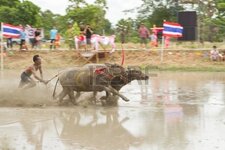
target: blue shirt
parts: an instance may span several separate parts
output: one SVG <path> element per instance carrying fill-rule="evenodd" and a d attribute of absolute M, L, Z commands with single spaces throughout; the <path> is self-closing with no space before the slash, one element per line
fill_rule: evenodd
<path fill-rule="evenodd" d="M 21 39 L 25 40 L 26 38 L 26 33 L 24 31 L 20 31 L 20 39 Z"/>
<path fill-rule="evenodd" d="M 56 39 L 56 36 L 58 31 L 55 29 L 51 29 L 50 32 L 50 39 Z"/>

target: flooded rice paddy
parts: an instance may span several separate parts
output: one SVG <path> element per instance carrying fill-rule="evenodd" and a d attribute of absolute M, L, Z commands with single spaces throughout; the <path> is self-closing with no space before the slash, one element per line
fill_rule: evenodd
<path fill-rule="evenodd" d="M 57 150 L 166 150 L 224 150 L 225 142 L 225 73 L 185 73 L 179 72 L 175 73 L 164 72 L 156 73 L 147 81 L 140 84 L 136 81 L 122 88 L 120 92 L 132 101 L 126 102 L 119 100 L 118 106 L 104 107 L 99 104 L 93 105 L 84 102 L 92 95 L 88 93 L 83 94 L 79 100 L 81 105 L 74 106 L 68 102 L 64 105 L 60 106 L 51 98 L 54 81 L 47 86 L 38 83 L 36 88 L 22 92 L 17 90 L 19 79 L 17 75 L 10 72 L 4 73 L 4 80 L 0 80 L 0 106 L 0 149 L 15 150 L 48 150 L 52 149 Z M 50 78 L 54 73 L 48 73 Z"/>

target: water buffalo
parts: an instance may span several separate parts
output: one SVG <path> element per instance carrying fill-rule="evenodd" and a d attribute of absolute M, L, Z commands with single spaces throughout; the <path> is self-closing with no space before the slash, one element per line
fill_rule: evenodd
<path fill-rule="evenodd" d="M 131 82 L 131 81 L 136 80 L 147 80 L 149 79 L 148 75 L 147 75 L 141 71 L 141 68 L 137 67 L 129 67 L 126 69 L 126 73 L 121 76 L 116 76 L 110 80 L 110 84 L 114 89 L 118 91 L 123 87 Z M 116 105 L 117 103 L 117 98 L 115 94 L 111 95 L 112 94 L 106 91 L 106 96 L 101 97 L 101 101 L 103 105 L 107 104 L 112 105 Z M 87 64 L 86 67 L 97 67 L 101 66 L 101 64 Z M 94 91 L 93 95 L 92 102 L 96 103 L 96 96 L 98 91 Z"/>
<path fill-rule="evenodd" d="M 131 67 L 133 68 L 128 68 L 126 72 L 126 75 L 122 78 L 118 76 L 112 79 L 110 85 L 111 83 L 111 86 L 119 92 L 121 88 L 130 83 L 131 81 L 136 80 L 148 80 L 149 78 L 149 76 L 142 72 L 140 68 L 138 67 Z M 102 99 L 105 99 L 107 96 L 109 100 L 108 99 L 108 104 L 115 105 L 117 104 L 117 98 L 115 96 L 117 95 L 113 95 L 113 97 L 110 96 L 108 92 L 106 92 L 106 97 L 102 97 Z M 96 96 L 96 93 L 93 94 Z"/>
<path fill-rule="evenodd" d="M 111 86 L 111 81 L 115 78 L 122 78 L 127 75 L 126 74 L 126 70 L 121 66 L 114 64 L 102 64 L 97 66 L 91 65 L 93 66 L 76 67 L 66 71 L 61 74 L 60 75 L 57 81 L 58 82 L 59 80 L 63 90 L 62 91 L 58 96 L 59 100 L 60 103 L 66 95 L 69 95 L 69 97 L 74 104 L 76 104 L 76 99 L 80 96 L 80 92 L 92 92 L 90 91 L 97 92 L 106 91 L 107 93 L 111 93 L 120 97 L 125 101 L 129 101 L 126 97 L 121 94 Z M 74 91 L 78 92 L 77 93 L 76 98 L 74 95 Z M 55 95 L 55 89 L 53 95 L 54 97 Z"/>
<path fill-rule="evenodd" d="M 111 80 L 111 86 L 117 90 L 118 91 L 124 86 L 130 83 L 131 81 L 136 80 L 148 80 L 149 78 L 149 76 L 142 72 L 140 68 L 136 67 L 132 67 L 134 68 L 128 68 L 126 72 L 126 76 L 123 76 L 123 78 L 116 77 Z"/>

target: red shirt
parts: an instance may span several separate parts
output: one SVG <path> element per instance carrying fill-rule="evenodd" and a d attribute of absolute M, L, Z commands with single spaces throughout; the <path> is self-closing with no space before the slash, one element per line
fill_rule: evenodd
<path fill-rule="evenodd" d="M 144 27 L 140 27 L 138 31 L 139 32 L 139 36 L 144 38 L 148 38 L 149 34 L 149 31 L 146 27 L 142 26 Z"/>

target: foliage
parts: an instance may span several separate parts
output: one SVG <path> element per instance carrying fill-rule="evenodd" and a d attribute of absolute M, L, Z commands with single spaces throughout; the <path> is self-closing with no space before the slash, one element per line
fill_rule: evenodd
<path fill-rule="evenodd" d="M 96 32 L 94 33 L 102 34 L 102 29 L 103 31 L 104 27 L 109 26 L 109 24 L 105 18 L 105 10 L 103 10 L 100 6 L 92 5 L 87 5 L 85 6 L 80 8 L 72 9 L 71 8 L 69 9 L 67 14 L 67 18 L 73 22 L 77 22 L 80 26 L 83 26 L 87 24 L 91 24 L 90 25 L 93 29 Z"/>
<path fill-rule="evenodd" d="M 158 1 L 160 0 L 142 0 L 143 2 L 142 6 L 141 6 L 137 8 L 134 8 L 138 10 L 138 15 L 137 19 L 132 21 L 132 28 L 129 28 L 129 30 L 127 36 L 128 36 L 127 41 L 130 42 L 138 42 L 139 40 L 137 32 L 138 28 L 140 23 L 144 23 L 148 28 L 154 27 L 152 26 L 155 25 L 158 27 L 162 27 L 163 23 L 164 20 L 173 21 L 177 22 L 177 12 L 184 9 L 180 5 L 178 8 L 176 1 L 177 0 Z M 124 20 L 123 19 L 119 21 L 117 25 L 117 28 L 122 25 L 123 25 Z M 132 9 L 129 11 L 130 10 L 126 10 L 126 12 L 131 12 L 134 10 Z M 129 22 L 127 19 L 125 22 Z"/>
<path fill-rule="evenodd" d="M 11 8 L 7 6 L 1 6 L 0 9 L 0 17 L 2 22 L 13 24 L 18 25 L 21 23 L 18 19 L 17 13 L 18 15 L 18 10 L 15 8 Z"/>
<path fill-rule="evenodd" d="M 121 41 L 122 36 L 125 36 L 125 42 L 135 42 L 136 44 L 137 40 L 135 37 L 138 37 L 136 29 L 136 25 L 135 20 L 134 20 L 130 18 L 126 19 L 127 20 L 123 19 L 119 20 L 119 21 L 116 26 L 116 31 L 117 31 L 116 33 L 117 37 L 120 37 L 118 38 L 117 39 L 118 42 L 120 40 Z"/>
<path fill-rule="evenodd" d="M 218 2 L 223 2 L 221 0 L 217 1 L 205 0 L 200 0 L 198 4 L 197 3 L 196 11 L 198 12 L 199 24 L 199 37 L 204 41 L 208 41 L 212 42 L 215 41 L 219 41 L 223 40 L 223 35 L 225 32 L 223 25 L 224 23 L 223 24 L 220 20 L 222 12 L 222 8 L 217 7 L 219 6 Z"/>
<path fill-rule="evenodd" d="M 68 39 L 73 39 L 74 36 L 78 36 L 80 33 L 80 29 L 77 23 L 75 21 L 73 25 L 69 25 L 68 28 L 65 33 L 65 37 Z"/>
<path fill-rule="evenodd" d="M 19 0 L 0 0 L 1 7 L 2 6 L 13 7 L 17 6 L 20 2 Z"/>
<path fill-rule="evenodd" d="M 20 23 L 20 24 L 24 25 L 28 24 L 30 25 L 37 26 L 41 24 L 40 19 L 40 14 L 39 16 L 40 8 L 31 2 L 29 1 L 25 1 L 23 2 L 18 4 L 17 7 L 18 12 L 17 17 L 18 15 L 18 20 Z"/>
<path fill-rule="evenodd" d="M 73 4 L 71 5 L 70 5 L 68 9 L 80 8 L 84 6 L 87 6 L 89 4 L 84 0 L 68 0 Z M 99 6 L 103 8 L 107 8 L 107 4 L 106 0 L 95 0 L 94 3 L 96 6 Z"/>
<path fill-rule="evenodd" d="M 52 27 L 55 26 L 56 22 L 56 15 L 51 12 L 50 10 L 45 10 L 47 11 L 41 12 L 41 27 L 44 28 L 45 34 L 45 38 L 48 39 L 49 39 L 49 32 Z"/>
<path fill-rule="evenodd" d="M 9 0 L 11 1 L 5 0 L 0 0 L 1 5 L 0 8 L 0 17 L 2 22 L 10 23 L 15 25 L 19 25 L 20 24 L 25 25 L 27 24 L 36 26 L 37 25 L 41 25 L 39 11 L 40 13 L 40 8 L 31 2 L 29 1 L 20 2 L 19 0 Z"/>

